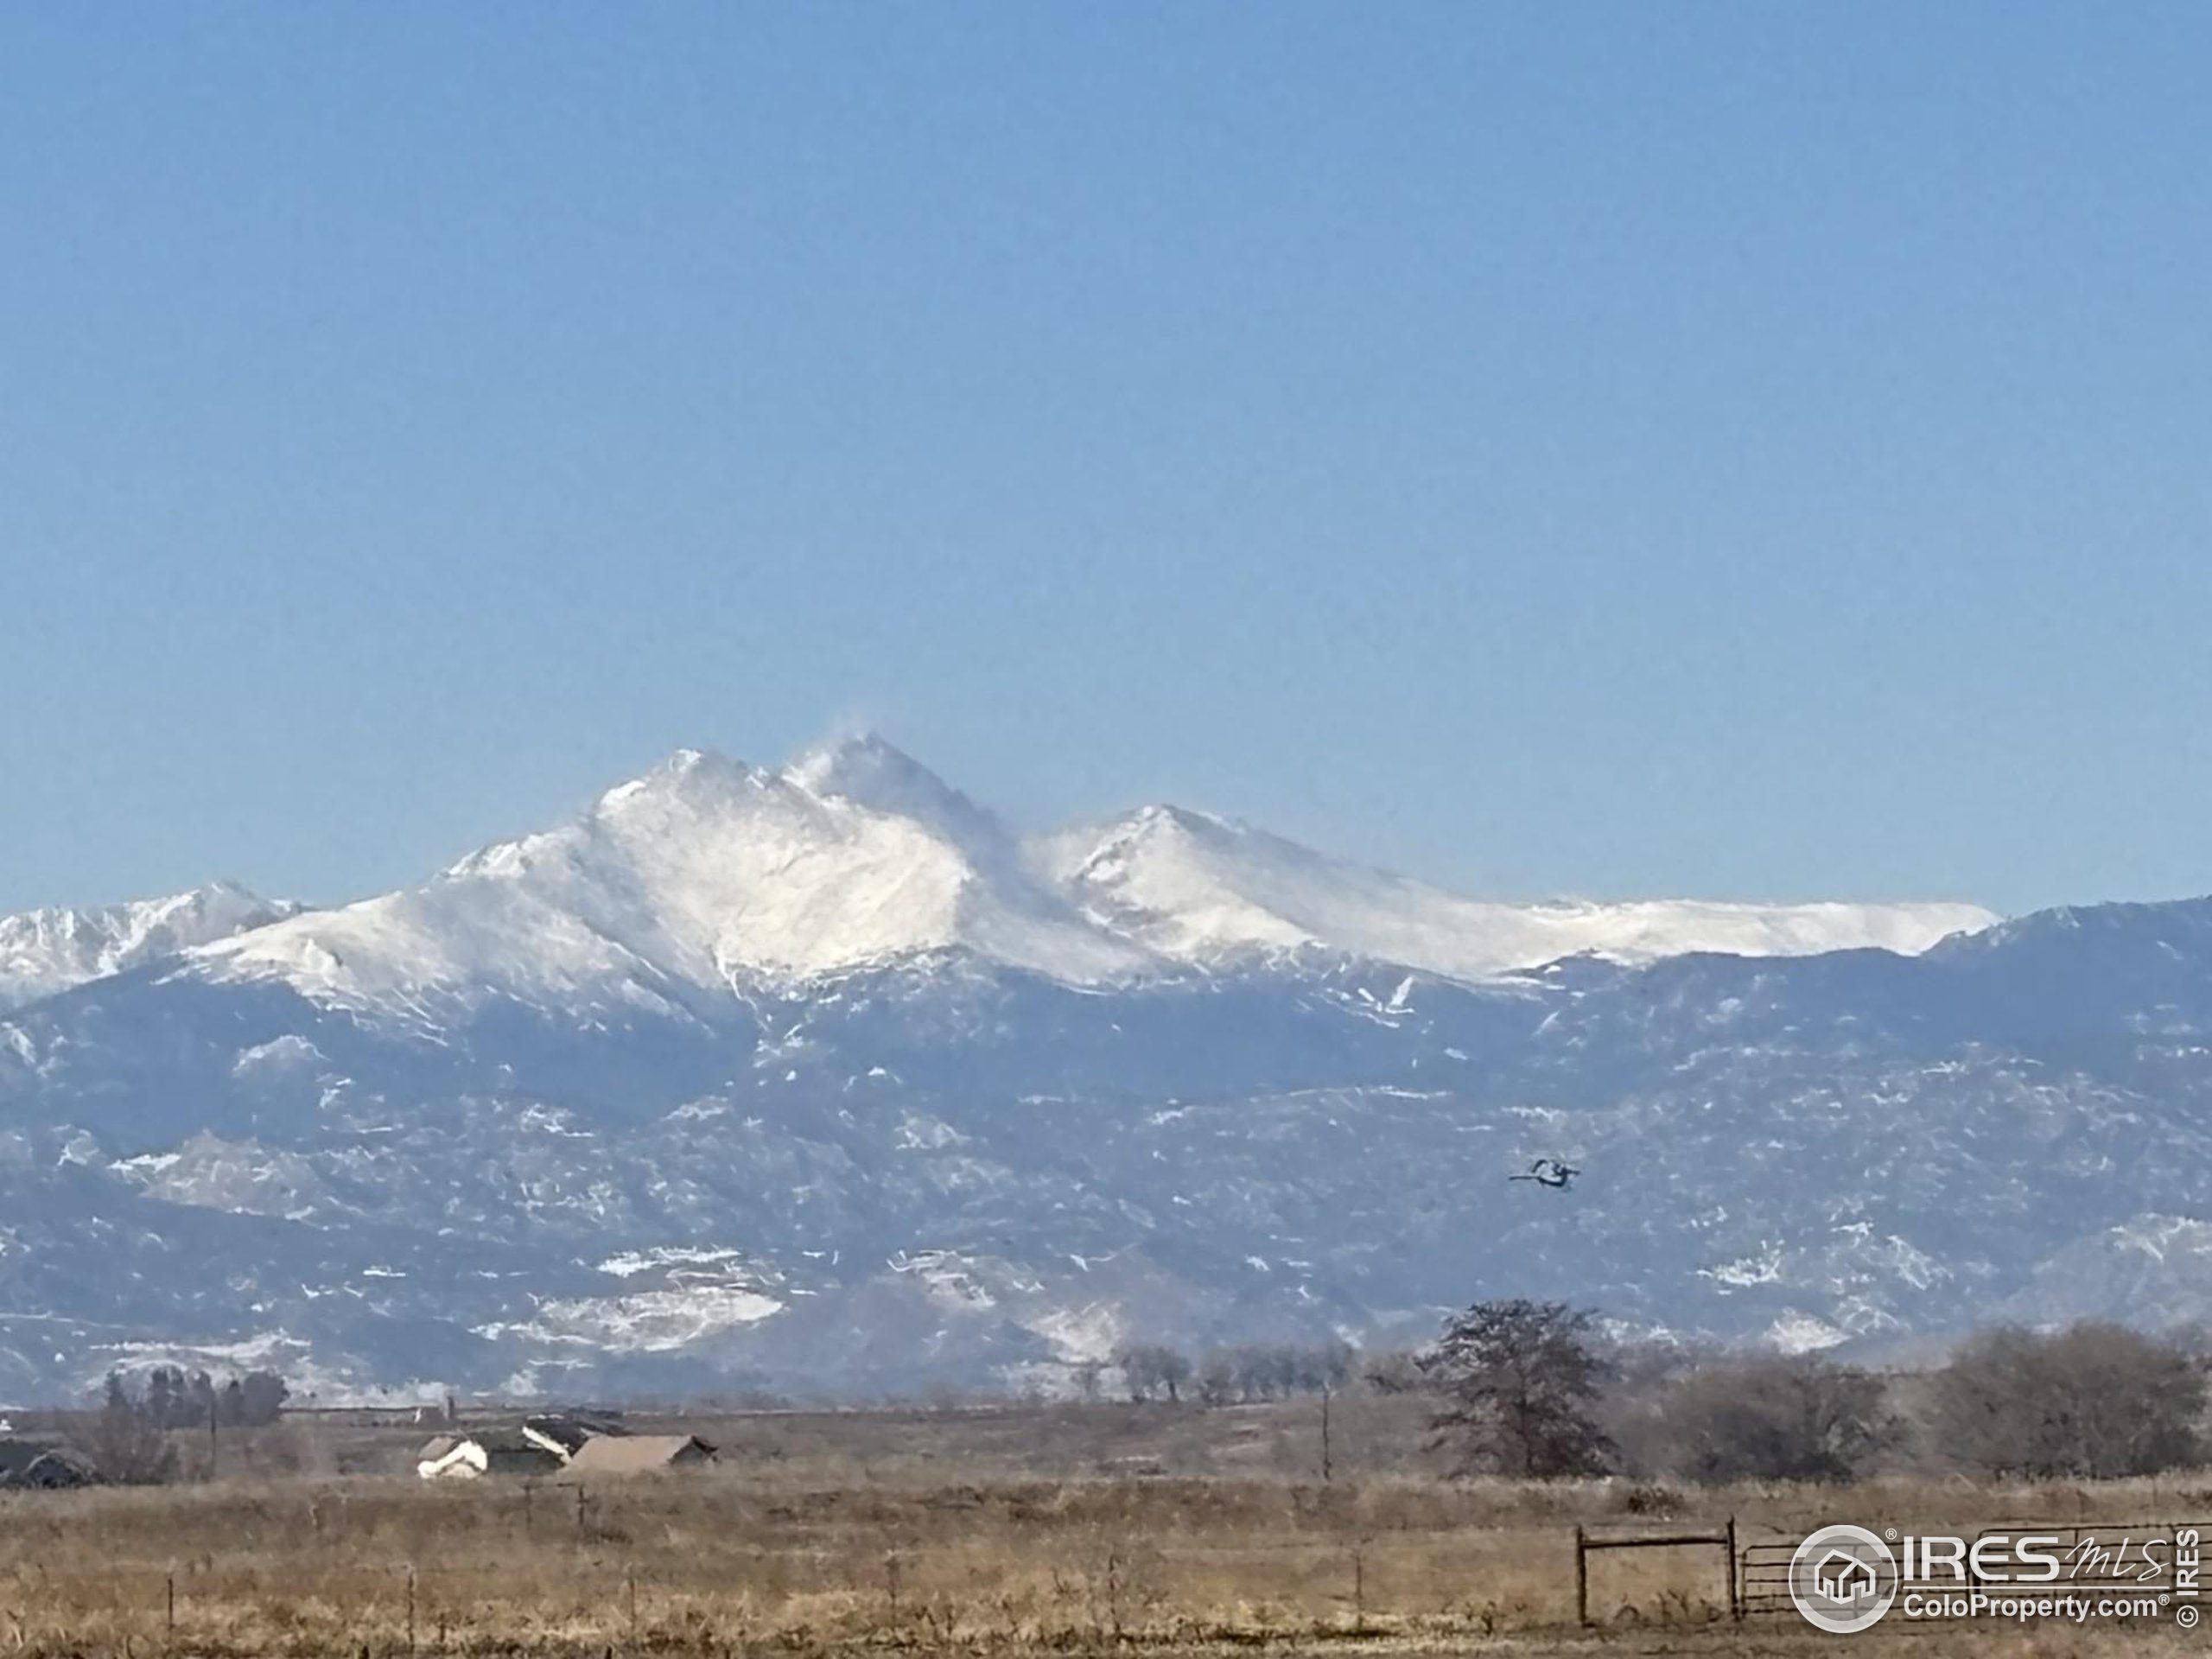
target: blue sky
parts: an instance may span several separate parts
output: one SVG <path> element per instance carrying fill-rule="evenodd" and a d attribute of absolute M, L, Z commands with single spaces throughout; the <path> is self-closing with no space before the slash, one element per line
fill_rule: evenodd
<path fill-rule="evenodd" d="M 2001 906 L 2212 890 L 2212 13 L 2201 7 L 1270 4 L 575 5 L 10 7 L 0 31 L 0 909 L 168 890 L 218 874 L 324 901 L 391 886 L 563 812 L 683 743 L 770 762 L 836 727 L 870 723 L 1025 824 L 1172 798 L 1485 893 L 1974 898 Z"/>

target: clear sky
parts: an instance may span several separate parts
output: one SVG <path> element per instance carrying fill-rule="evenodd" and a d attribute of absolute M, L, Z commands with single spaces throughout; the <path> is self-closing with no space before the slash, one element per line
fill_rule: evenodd
<path fill-rule="evenodd" d="M 378 890 L 563 813 L 681 744 L 772 762 L 835 727 L 870 723 L 1025 825 L 1170 798 L 1484 893 L 1975 898 L 2001 907 L 2212 890 L 2212 8 L 1868 4 L 286 3 L 10 6 L 0 11 L 0 910 L 170 890 L 218 874 L 321 901 Z"/>

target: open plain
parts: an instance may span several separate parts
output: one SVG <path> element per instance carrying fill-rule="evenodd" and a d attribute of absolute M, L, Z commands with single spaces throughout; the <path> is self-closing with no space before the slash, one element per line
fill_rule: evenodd
<path fill-rule="evenodd" d="M 1789 1541 L 1829 1520 L 1933 1530 L 2026 1521 L 2116 1523 L 2212 1516 L 2212 1478 L 1997 1488 L 1904 1476 L 1842 1488 L 1750 1485 L 1695 1492 L 1615 1481 L 1534 1484 L 1442 1481 L 1429 1472 L 1415 1402 L 1354 1395 L 1334 1402 L 1325 1480 L 1317 1402 L 1221 1408 L 1116 1403 L 632 1415 L 632 1427 L 696 1432 L 721 1448 L 718 1463 L 698 1471 L 605 1481 L 418 1480 L 410 1464 L 428 1431 L 398 1414 L 290 1414 L 276 1427 L 226 1436 L 213 1451 L 186 1436 L 183 1484 L 0 1497 L 0 1651 L 28 1655 L 327 1655 L 1098 1650 L 1694 1654 L 1808 1654 L 1836 1643 L 1784 1609 L 1732 1617 L 1725 1552 L 1702 1544 L 1590 1554 L 1586 1625 L 1577 1618 L 1575 1540 L 1715 1534 L 1733 1519 L 1742 1548 Z M 2021 1627 L 1891 1621 L 1850 1641 L 1858 1653 L 2120 1654 L 2204 1640 L 2159 1620 Z"/>

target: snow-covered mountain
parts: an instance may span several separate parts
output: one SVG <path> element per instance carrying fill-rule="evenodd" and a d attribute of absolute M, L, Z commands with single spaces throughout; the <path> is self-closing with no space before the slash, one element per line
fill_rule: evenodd
<path fill-rule="evenodd" d="M 14 1007 L 92 980 L 121 972 L 198 945 L 220 940 L 296 913 L 300 907 L 288 902 L 266 900 L 231 882 L 214 882 L 181 894 L 91 908 L 45 908 L 0 918 L 0 1010 Z"/>
<path fill-rule="evenodd" d="M 707 751 L 683 750 L 649 774 L 610 790 L 574 822 L 474 854 L 424 886 L 293 919 L 195 951 L 190 972 L 215 982 L 280 982 L 323 1006 L 440 1028 L 496 999 L 563 1014 L 623 1012 L 715 1020 L 732 996 L 944 952 L 1076 985 L 1127 983 L 1254 948 L 1313 948 L 1477 980 L 1584 951 L 1637 962 L 1695 950 L 1783 956 L 1870 944 L 1910 952 L 1996 918 L 1972 905 L 1784 906 L 1685 903 L 1526 906 L 1479 902 L 1328 858 L 1260 832 L 1177 808 L 1150 808 L 1102 831 L 1067 831 L 1024 847 L 995 817 L 892 746 L 870 735 L 811 752 L 781 771 L 749 767 Z"/>
<path fill-rule="evenodd" d="M 784 772 L 748 767 L 708 751 L 682 750 L 651 773 L 608 791 L 582 817 L 550 830 L 480 850 L 424 886 L 297 918 L 194 953 L 189 971 L 215 982 L 280 982 L 325 1007 L 439 1027 L 499 999 L 562 1014 L 702 1016 L 753 988 L 950 950 L 1077 984 L 1126 977 L 1158 964 L 1144 950 L 1089 924 L 1026 871 L 1009 837 L 983 812 L 889 746 L 863 738 L 808 755 Z"/>
<path fill-rule="evenodd" d="M 1769 957 L 1872 947 L 1914 955 L 1953 933 L 1981 930 L 1999 919 L 1981 906 L 1964 903 L 1766 905 L 1677 900 L 1515 905 L 1467 899 L 1418 881 L 1332 858 L 1261 830 L 1203 813 L 1166 805 L 1147 807 L 1104 826 L 1066 830 L 1037 839 L 1029 851 L 1034 867 L 1093 920 L 1161 954 L 1207 963 L 1254 950 L 1318 946 L 1475 981 L 1584 953 L 1634 963 L 1700 950 Z"/>
<path fill-rule="evenodd" d="M 886 744 L 858 739 L 766 771 L 688 751 L 548 831 L 480 851 L 418 887 L 193 944 L 175 935 L 0 1017 L 0 1399 L 75 1390 L 120 1360 L 251 1354 L 315 1387 L 607 1393 L 1014 1382 L 1143 1335 L 1190 1345 L 1335 1332 L 1380 1342 L 1424 1333 L 1442 1306 L 1488 1294 L 1568 1297 L 1630 1320 L 1803 1347 L 1947 1331 L 1982 1317 L 2112 1312 L 2146 1321 L 2212 1305 L 2204 1168 L 2212 1135 L 2212 900 L 2052 911 L 1991 926 L 1971 907 L 1519 906 L 1471 901 L 1172 808 L 1025 844 L 993 816 Z M 1541 1154 L 1586 1172 L 1569 1192 L 1504 1179 Z"/>

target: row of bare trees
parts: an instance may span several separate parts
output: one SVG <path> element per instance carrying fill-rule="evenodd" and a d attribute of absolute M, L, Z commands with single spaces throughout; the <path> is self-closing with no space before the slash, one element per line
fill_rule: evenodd
<path fill-rule="evenodd" d="M 78 1450 L 101 1479 L 116 1484 L 154 1484 L 176 1478 L 180 1461 L 172 1429 L 206 1427 L 212 1433 L 221 1428 L 251 1427 L 276 1421 L 289 1390 L 283 1379 L 272 1372 L 250 1372 L 218 1386 L 205 1370 L 188 1374 L 179 1369 L 155 1368 L 136 1392 L 119 1373 L 109 1374 L 101 1408 L 77 1433 Z"/>
<path fill-rule="evenodd" d="M 1358 1354 L 1347 1342 L 1335 1340 L 1312 1344 L 1252 1344 L 1207 1351 L 1195 1361 L 1173 1347 L 1159 1344 L 1128 1343 L 1116 1351 L 1112 1362 L 1131 1401 L 1192 1399 L 1202 1404 L 1214 1406 L 1278 1400 L 1344 1388 L 1352 1380 Z"/>
<path fill-rule="evenodd" d="M 1432 1395 L 1434 1442 L 1455 1471 L 1542 1478 L 1619 1471 L 1709 1484 L 1750 1479 L 1843 1482 L 1892 1465 L 1947 1467 L 1985 1477 L 2105 1478 L 2150 1475 L 2206 1461 L 2206 1361 L 2187 1344 L 2105 1323 L 2083 1323 L 2050 1332 L 2003 1326 L 1972 1337 L 1933 1371 L 1879 1373 L 1814 1356 L 1701 1354 L 1675 1347 L 1624 1347 L 1602 1340 L 1595 1315 L 1557 1303 L 1482 1302 L 1448 1319 L 1437 1343 L 1414 1357 L 1409 1383 Z"/>
<path fill-rule="evenodd" d="M 276 1421 L 289 1394 L 289 1386 L 278 1373 L 254 1370 L 218 1384 L 205 1370 L 188 1373 L 181 1368 L 156 1367 L 148 1375 L 136 1403 L 162 1427 L 202 1427 L 214 1422 L 225 1427 L 261 1426 Z M 120 1376 L 111 1374 L 108 1384 L 111 1402 L 119 1390 L 130 1397 Z"/>
<path fill-rule="evenodd" d="M 2208 1346 L 2094 1322 L 2044 1332 L 2001 1326 L 1971 1337 L 1936 1370 L 1877 1371 L 1814 1355 L 1747 1354 L 1610 1338 L 1592 1311 L 1518 1300 L 1479 1302 L 1448 1319 L 1435 1342 L 1416 1351 L 1360 1355 L 1344 1344 L 1242 1345 L 1191 1357 L 1164 1344 L 1127 1344 L 1113 1359 L 1128 1398 L 1226 1405 L 1357 1388 L 1427 1401 L 1433 1448 L 1452 1472 L 1548 1479 L 1615 1472 L 1707 1485 L 1745 1480 L 1844 1482 L 1890 1467 L 1946 1468 L 1980 1477 L 2115 1478 L 2202 1464 L 2212 1453 L 2207 1431 Z"/>

